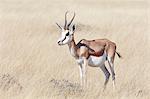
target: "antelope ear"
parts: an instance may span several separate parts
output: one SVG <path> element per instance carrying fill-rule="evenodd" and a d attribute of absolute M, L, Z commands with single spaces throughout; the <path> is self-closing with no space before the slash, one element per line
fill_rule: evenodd
<path fill-rule="evenodd" d="M 71 26 L 73 27 L 70 27 L 70 34 L 74 34 L 75 30 L 75 25 Z"/>
<path fill-rule="evenodd" d="M 75 23 L 72 27 L 72 30 L 74 33 L 75 29 Z"/>

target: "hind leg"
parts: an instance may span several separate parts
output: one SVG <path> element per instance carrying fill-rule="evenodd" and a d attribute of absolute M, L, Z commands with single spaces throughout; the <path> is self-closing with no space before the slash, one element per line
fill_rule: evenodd
<path fill-rule="evenodd" d="M 101 69 L 105 75 L 105 79 L 103 92 L 106 88 L 106 86 L 109 80 L 110 74 L 106 67 L 104 66 L 106 65 L 104 65 L 100 66 Z"/>
<path fill-rule="evenodd" d="M 113 59 L 109 57 L 108 58 L 108 62 L 111 72 L 112 76 L 113 86 L 115 89 L 115 77 L 114 66 Z"/>

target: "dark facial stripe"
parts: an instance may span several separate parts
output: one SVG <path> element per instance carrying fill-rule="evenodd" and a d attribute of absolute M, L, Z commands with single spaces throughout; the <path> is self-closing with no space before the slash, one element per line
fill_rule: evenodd
<path fill-rule="evenodd" d="M 66 39 L 66 35 L 65 37 L 62 41 L 62 42 Z"/>

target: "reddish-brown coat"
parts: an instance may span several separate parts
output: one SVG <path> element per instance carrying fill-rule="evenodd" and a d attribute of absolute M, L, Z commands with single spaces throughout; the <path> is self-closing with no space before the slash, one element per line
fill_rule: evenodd
<path fill-rule="evenodd" d="M 70 44 L 70 48 L 71 48 L 75 49 L 75 53 L 76 57 L 83 57 L 83 56 L 87 58 L 90 56 L 94 56 L 98 57 L 103 55 L 104 52 L 106 52 L 109 57 L 113 59 L 115 55 L 116 49 L 116 45 L 115 43 L 110 41 L 106 39 L 102 39 L 90 40 L 84 40 L 86 39 L 81 40 L 78 44 L 75 44 L 74 38 Z M 82 52 L 81 50 L 82 47 Z"/>

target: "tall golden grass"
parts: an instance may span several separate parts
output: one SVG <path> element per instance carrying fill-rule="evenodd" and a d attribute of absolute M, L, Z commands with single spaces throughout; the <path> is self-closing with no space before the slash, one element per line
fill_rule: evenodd
<path fill-rule="evenodd" d="M 149 99 L 150 95 L 150 74 L 149 76 L 150 64 L 149 60 L 150 58 L 150 35 L 148 27 L 148 16 L 149 6 L 147 1 L 137 0 L 81 0 L 35 0 L 0 0 L 0 99 Z M 74 58 L 71 57 L 67 46 L 58 46 L 56 42 L 60 35 L 58 29 L 55 24 L 55 21 L 63 25 L 64 23 L 64 14 L 67 10 L 76 12 L 76 17 L 74 21 L 76 28 L 75 38 L 76 42 L 83 38 L 87 39 L 106 38 L 116 42 L 117 46 L 117 51 L 119 51 L 123 57 L 123 59 L 115 58 L 116 83 L 117 87 L 115 93 L 112 89 L 112 82 L 110 78 L 106 91 L 102 93 L 102 89 L 104 81 L 104 76 L 102 72 L 99 68 L 94 68 L 88 67 L 88 86 L 87 90 L 81 90 L 79 83 L 79 73 L 77 65 Z"/>

